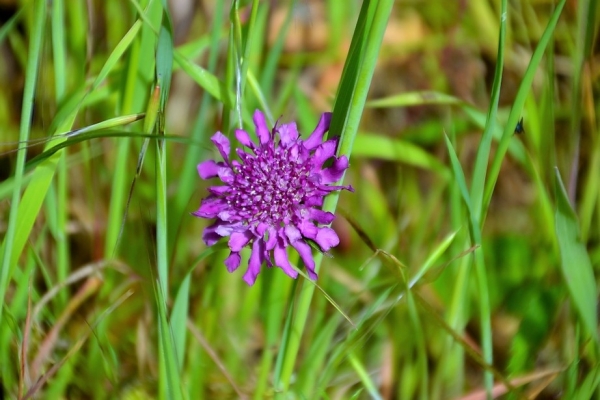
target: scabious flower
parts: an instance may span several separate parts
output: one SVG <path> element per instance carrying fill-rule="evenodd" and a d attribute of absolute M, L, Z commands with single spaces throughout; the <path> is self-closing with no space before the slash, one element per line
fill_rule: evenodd
<path fill-rule="evenodd" d="M 219 178 L 224 185 L 209 187 L 210 195 L 201 201 L 201 206 L 193 215 L 204 218 L 216 218 L 215 222 L 203 231 L 203 240 L 210 247 L 223 237 L 229 237 L 228 246 L 231 251 L 225 262 L 228 271 L 233 272 L 239 267 L 241 260 L 240 251 L 246 246 L 252 248 L 247 270 L 243 278 L 248 285 L 253 285 L 264 262 L 270 267 L 277 266 L 294 279 L 298 274 L 288 260 L 287 249 L 290 245 L 298 252 L 303 261 L 310 279 L 316 280 L 315 263 L 307 239 L 313 240 L 324 253 L 340 242 L 334 230 L 327 226 L 334 220 L 334 214 L 320 210 L 324 197 L 330 192 L 343 189 L 354 191 L 351 186 L 334 186 L 348 167 L 347 156 L 335 157 L 338 139 L 323 141 L 324 134 L 328 131 L 332 113 L 324 113 L 312 134 L 305 140 L 301 139 L 295 123 L 276 125 L 270 132 L 263 114 L 257 110 L 253 116 L 259 144 L 254 143 L 246 131 L 239 129 L 235 132 L 236 139 L 251 152 L 244 151 L 241 147 L 235 150 L 240 160 L 230 159 L 230 141 L 219 131 L 211 138 L 225 161 L 206 160 L 197 166 L 201 179 Z M 333 161 L 330 166 L 324 167 L 324 163 L 329 159 Z"/>

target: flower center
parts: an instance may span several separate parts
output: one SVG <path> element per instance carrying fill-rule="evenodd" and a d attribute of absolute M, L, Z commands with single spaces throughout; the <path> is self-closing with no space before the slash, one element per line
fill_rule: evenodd
<path fill-rule="evenodd" d="M 274 149 L 268 146 L 255 149 L 256 155 L 245 153 L 241 155 L 241 162 L 238 169 L 234 173 L 234 182 L 230 185 L 232 189 L 230 194 L 226 197 L 228 204 L 232 206 L 240 219 L 250 225 L 256 224 L 260 222 L 279 227 L 289 223 L 295 220 L 296 211 L 304 209 L 304 202 L 316 186 L 309 180 L 310 170 L 310 163 L 304 163 L 297 157 L 293 160 L 290 155 L 290 149 L 278 147 Z"/>

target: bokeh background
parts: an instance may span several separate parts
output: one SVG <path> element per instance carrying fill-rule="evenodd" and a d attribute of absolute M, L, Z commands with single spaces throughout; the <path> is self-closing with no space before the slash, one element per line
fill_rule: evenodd
<path fill-rule="evenodd" d="M 598 134 L 597 2 L 591 0 L 455 1 L 431 0 L 366 1 L 342 0 L 241 1 L 170 0 L 166 9 L 159 0 L 1 1 L 0 6 L 0 232 L 3 239 L 1 287 L 4 297 L 0 331 L 0 381 L 5 398 L 281 398 L 482 399 L 491 393 L 500 398 L 591 398 L 599 387 L 596 272 L 600 266 L 600 138 Z M 297 121 L 301 134 L 309 135 L 321 114 L 340 102 L 344 68 L 355 66 L 348 57 L 360 10 L 382 8 L 393 2 L 385 24 L 382 42 L 366 43 L 379 49 L 372 78 L 367 77 L 368 99 L 355 118 L 360 121 L 350 153 L 351 166 L 344 180 L 356 191 L 341 193 L 333 226 L 341 238 L 340 245 L 324 258 L 305 324 L 293 324 L 304 288 L 314 285 L 301 277 L 294 282 L 277 269 L 264 269 L 253 288 L 242 282 L 243 268 L 230 275 L 225 268 L 223 247 L 206 249 L 201 232 L 210 222 L 189 215 L 197 209 L 209 183 L 199 180 L 196 164 L 218 156 L 208 138 L 218 130 L 230 135 L 239 123 L 238 104 L 245 129 L 252 131 L 249 117 L 256 108 L 266 111 L 269 121 Z M 169 16 L 175 60 L 167 102 L 160 106 L 160 128 L 148 131 L 143 119 L 156 83 L 158 35 Z M 481 235 L 473 232 L 474 211 L 466 205 L 460 170 L 470 191 L 477 192 L 477 174 L 490 168 L 497 153 L 501 164 L 489 202 L 475 221 Z M 100 123 L 107 124 L 68 139 L 60 150 L 55 136 Z M 492 139 L 489 160 L 478 161 L 486 138 Z M 287 357 L 294 334 L 299 346 L 294 360 Z M 15 192 L 21 203 L 14 216 Z M 154 135 L 145 146 L 144 132 Z"/>

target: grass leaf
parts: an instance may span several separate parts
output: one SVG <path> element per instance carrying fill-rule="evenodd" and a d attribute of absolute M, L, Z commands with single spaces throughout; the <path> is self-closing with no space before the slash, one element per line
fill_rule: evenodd
<path fill-rule="evenodd" d="M 587 331 L 594 339 L 597 345 L 600 344 L 597 332 L 598 321 L 597 316 L 597 289 L 591 263 L 586 249 L 580 238 L 579 227 L 576 215 L 569 203 L 568 197 L 558 170 L 555 168 L 555 192 L 556 202 L 555 225 L 556 234 L 560 249 L 561 257 L 561 268 L 569 293 Z"/>

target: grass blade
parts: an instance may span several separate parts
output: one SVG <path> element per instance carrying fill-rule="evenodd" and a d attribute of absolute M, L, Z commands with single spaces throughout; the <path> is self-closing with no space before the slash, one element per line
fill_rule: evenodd
<path fill-rule="evenodd" d="M 386 27 L 394 2 L 390 0 L 364 1 L 353 37 L 349 55 L 344 68 L 334 108 L 330 131 L 330 136 L 341 136 L 338 148 L 338 153 L 350 157 L 360 121 Z M 294 366 L 315 287 L 311 284 L 304 284 L 300 290 L 297 310 L 292 327 L 292 334 L 285 346 L 281 351 L 285 352 L 284 361 L 280 378 L 276 385 L 279 390 L 288 391 Z M 331 212 L 335 211 L 339 194 L 335 193 L 326 198 L 323 209 Z M 315 257 L 315 271 L 318 273 L 323 256 L 320 252 Z"/>
<path fill-rule="evenodd" d="M 561 179 L 559 171 L 555 168 L 555 193 L 556 201 L 555 228 L 561 255 L 561 270 L 571 297 L 585 327 L 589 334 L 594 338 L 595 342 L 599 344 L 597 329 L 598 322 L 596 305 L 597 289 L 595 283 L 594 275 L 590 259 L 584 244 L 580 240 L 579 227 L 576 214 L 570 206 L 567 193 Z"/>
<path fill-rule="evenodd" d="M 500 172 L 500 168 L 514 132 L 514 128 L 519 120 L 526 99 L 532 84 L 536 70 L 540 64 L 546 48 L 551 39 L 566 1 L 567 0 L 561 0 L 556 7 L 540 40 L 533 54 L 518 90 L 516 97 L 514 101 L 499 144 L 494 157 L 492 163 L 485 186 L 485 191 L 483 199 L 482 216 L 484 216 L 489 206 L 492 194 Z"/>
<path fill-rule="evenodd" d="M 27 142 L 30 133 L 35 91 L 41 55 L 46 13 L 46 0 L 37 0 L 34 5 L 35 17 L 29 50 L 20 126 L 19 139 L 21 143 Z M 11 202 L 8 225 L 1 252 L 0 279 L 0 298 L 4 299 L 9 281 L 10 273 L 21 251 L 15 251 L 15 241 L 19 240 L 24 243 L 28 232 L 17 231 L 22 182 L 26 155 L 26 149 L 20 149 L 17 153 L 13 194 Z M 2 324 L 3 307 L 0 307 L 0 327 Z"/>

